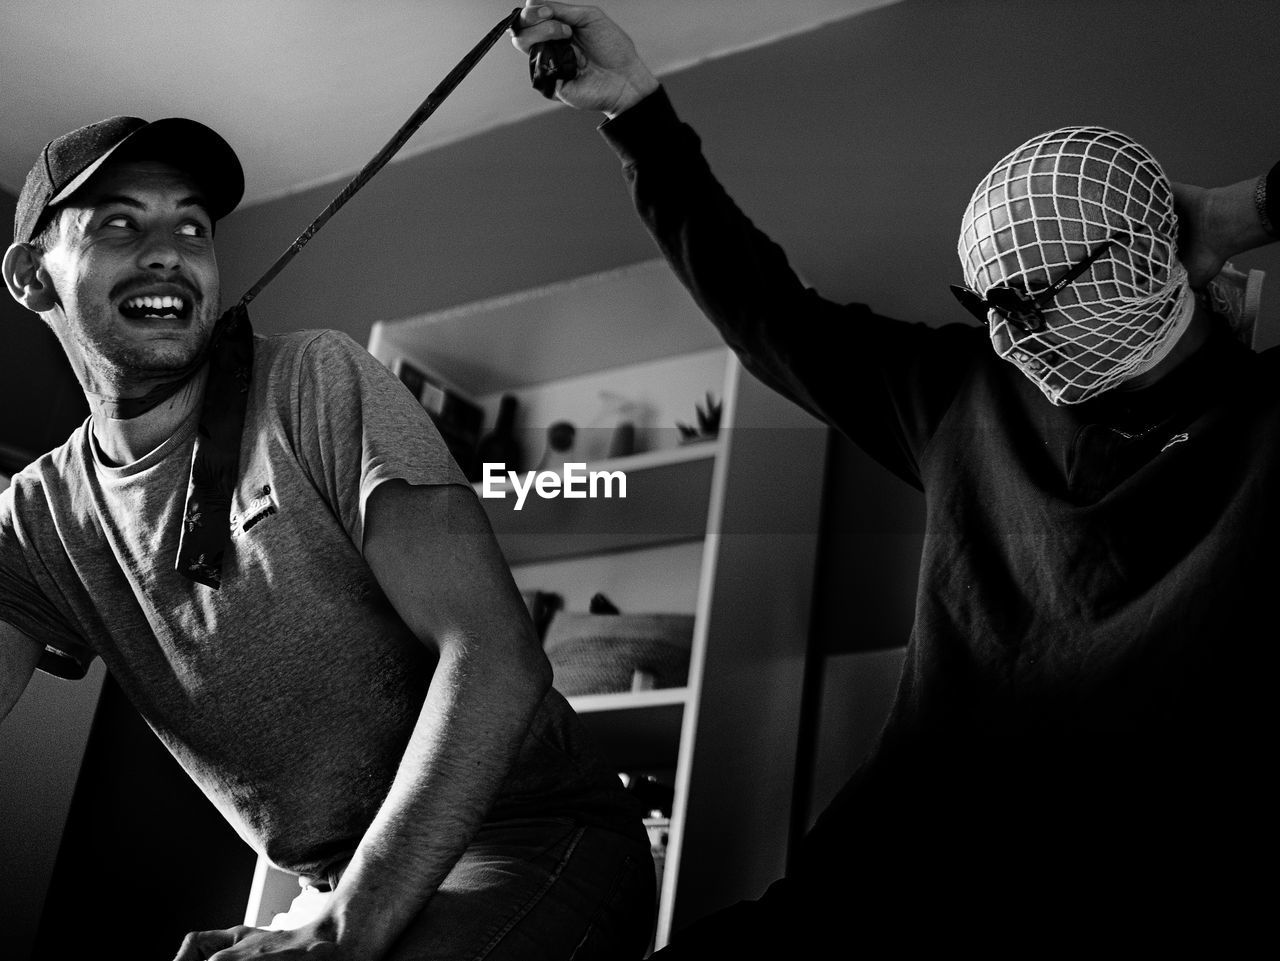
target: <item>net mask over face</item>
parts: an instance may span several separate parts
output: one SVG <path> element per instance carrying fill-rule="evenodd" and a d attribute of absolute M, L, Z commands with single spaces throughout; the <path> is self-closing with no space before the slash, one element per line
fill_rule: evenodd
<path fill-rule="evenodd" d="M 993 346 L 1000 357 L 1016 365 L 1055 405 L 1080 403 L 1145 372 L 1163 360 L 1187 326 L 1196 305 L 1185 270 L 1176 257 L 1177 222 L 1171 185 L 1154 156 L 1125 135 L 1101 127 L 1063 127 L 1031 139 L 1005 156 L 978 185 L 963 216 L 958 248 L 968 292 L 957 288 L 957 295 L 988 322 Z"/>

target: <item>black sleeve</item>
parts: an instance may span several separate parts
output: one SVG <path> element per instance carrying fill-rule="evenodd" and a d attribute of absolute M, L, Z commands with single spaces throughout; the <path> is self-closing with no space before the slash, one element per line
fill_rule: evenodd
<path fill-rule="evenodd" d="M 661 89 L 599 128 L 621 158 L 637 210 L 662 252 L 689 292 L 751 373 L 842 432 L 895 473 L 919 487 L 918 457 L 948 406 L 974 352 L 986 344 L 979 327 L 961 324 L 938 328 L 886 319 L 860 304 L 837 305 L 802 285 L 782 249 L 751 223 L 719 184 L 702 154 L 699 136 L 678 118 L 665 92 Z"/>

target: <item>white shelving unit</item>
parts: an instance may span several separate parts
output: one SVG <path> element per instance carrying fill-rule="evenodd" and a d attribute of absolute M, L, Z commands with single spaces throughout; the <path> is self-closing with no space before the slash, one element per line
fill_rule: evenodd
<path fill-rule="evenodd" d="M 821 424 L 746 374 L 663 262 L 651 262 L 417 318 L 375 323 L 368 347 L 388 367 L 405 357 L 481 403 L 491 424 L 502 394 L 516 394 L 529 465 L 542 453 L 536 442 L 552 421 L 568 420 L 581 428 L 578 454 L 591 470 L 622 470 L 627 478 L 627 499 L 541 499 L 531 494 L 517 513 L 512 498 L 482 500 L 519 586 L 560 593 L 568 610 L 584 611 L 592 594 L 603 592 L 623 611 L 694 614 L 688 681 L 685 687 L 573 697 L 570 701 L 616 770 L 657 773 L 674 786 L 674 801 L 661 891 L 656 946 L 664 945 L 672 932 L 710 911 L 758 894 L 784 872 L 827 433 Z M 604 456 L 610 431 L 602 399 L 622 396 L 632 403 L 638 453 L 613 460 Z M 708 392 L 723 403 L 718 438 L 681 446 L 676 422 L 689 422 Z M 265 893 L 249 907 L 248 923 L 265 923 L 279 907 Z M 261 865 L 255 890 L 296 892 Z"/>

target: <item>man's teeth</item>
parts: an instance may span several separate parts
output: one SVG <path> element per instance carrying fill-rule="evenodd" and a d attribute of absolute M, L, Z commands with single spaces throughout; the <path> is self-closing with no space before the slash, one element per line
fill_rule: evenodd
<path fill-rule="evenodd" d="M 171 296 L 141 296 L 131 298 L 124 303 L 125 308 L 136 311 L 181 313 L 185 306 L 184 298 Z"/>

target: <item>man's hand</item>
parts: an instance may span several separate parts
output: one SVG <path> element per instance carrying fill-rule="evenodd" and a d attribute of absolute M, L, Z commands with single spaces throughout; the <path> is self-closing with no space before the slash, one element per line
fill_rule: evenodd
<path fill-rule="evenodd" d="M 1200 290 L 1219 273 L 1229 254 L 1223 250 L 1223 238 L 1216 237 L 1217 227 L 1212 213 L 1213 199 L 1211 190 L 1186 184 L 1172 183 L 1178 222 L 1178 255 L 1188 273 L 1190 285 L 1193 289 Z"/>
<path fill-rule="evenodd" d="M 578 73 L 574 80 L 558 84 L 556 97 L 566 104 L 581 109 L 600 110 L 612 118 L 657 90 L 658 82 L 638 55 L 632 40 L 597 7 L 527 0 L 520 17 L 520 31 L 514 35 L 512 41 L 516 48 L 526 55 L 535 44 L 546 41 L 571 39 L 577 57 Z"/>
<path fill-rule="evenodd" d="M 277 931 L 241 926 L 216 931 L 192 932 L 184 940 L 173 961 L 239 961 L 251 958 L 292 959 L 344 961 L 350 957 L 333 939 L 331 922 L 319 920 L 293 930 Z"/>
<path fill-rule="evenodd" d="M 1172 184 L 1179 223 L 1178 232 L 1178 256 L 1188 271 L 1190 287 L 1200 290 L 1220 272 L 1224 264 L 1233 256 L 1275 241 L 1263 228 L 1254 205 L 1253 192 L 1256 180 L 1250 179 L 1226 186 L 1207 189 L 1179 183 Z"/>

